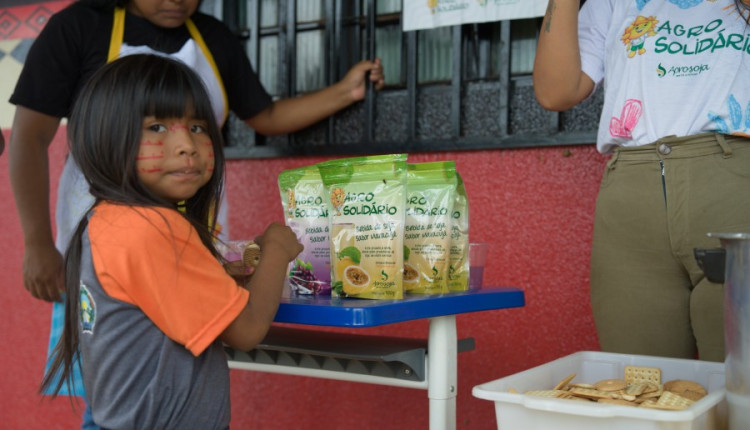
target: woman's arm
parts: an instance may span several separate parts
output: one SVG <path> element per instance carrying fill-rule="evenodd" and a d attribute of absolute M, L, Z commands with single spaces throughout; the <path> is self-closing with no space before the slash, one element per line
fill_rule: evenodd
<path fill-rule="evenodd" d="M 246 120 L 247 124 L 260 134 L 269 135 L 291 133 L 307 127 L 332 115 L 365 97 L 368 72 L 370 81 L 374 83 L 376 91 L 384 86 L 383 69 L 379 58 L 374 61 L 364 60 L 352 67 L 342 80 L 330 86 L 315 92 L 301 96 L 276 101 L 267 108 L 251 118 Z"/>
<path fill-rule="evenodd" d="M 48 148 L 57 130 L 60 119 L 18 105 L 15 115 L 9 143 L 9 166 L 11 186 L 13 190 L 24 239 L 23 280 L 25 288 L 36 298 L 48 301 L 59 301 L 62 288 L 62 256 L 55 247 L 52 231 L 49 202 L 50 196 Z"/>
<path fill-rule="evenodd" d="M 550 0 L 541 28 L 533 73 L 533 80 L 536 97 L 541 106 L 548 110 L 561 111 L 571 108 L 586 98 L 594 88 L 594 83 L 587 75 L 582 72 L 578 36 L 578 20 L 579 0 Z"/>

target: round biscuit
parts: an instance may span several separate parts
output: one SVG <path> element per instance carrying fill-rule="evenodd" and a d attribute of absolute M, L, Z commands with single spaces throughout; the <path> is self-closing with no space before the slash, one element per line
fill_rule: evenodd
<path fill-rule="evenodd" d="M 627 385 L 625 381 L 620 379 L 606 379 L 597 382 L 594 384 L 595 388 L 601 391 L 611 392 L 614 391 L 619 391 L 625 389 Z"/>

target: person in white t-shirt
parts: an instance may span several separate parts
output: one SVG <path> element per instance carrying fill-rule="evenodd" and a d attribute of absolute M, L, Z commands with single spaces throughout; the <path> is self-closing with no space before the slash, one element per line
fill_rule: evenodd
<path fill-rule="evenodd" d="M 597 199 L 591 265 L 591 304 L 601 347 L 604 351 L 724 361 L 723 286 L 707 280 L 694 258 L 694 248 L 719 247 L 718 240 L 707 237 L 709 232 L 750 231 L 750 9 L 748 0 L 588 0 L 579 10 L 580 0 L 550 0 L 541 30 L 534 72 L 534 86 L 537 99 L 545 109 L 560 111 L 572 108 L 603 86 L 604 102 L 596 143 L 599 152 L 610 155 Z"/>

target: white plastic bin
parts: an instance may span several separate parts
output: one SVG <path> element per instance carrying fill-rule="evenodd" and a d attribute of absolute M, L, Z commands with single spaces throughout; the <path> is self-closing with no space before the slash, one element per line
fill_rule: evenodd
<path fill-rule="evenodd" d="M 652 430 L 726 430 L 726 412 L 724 364 L 691 360 L 583 351 L 573 354 L 510 376 L 475 386 L 472 392 L 474 397 L 494 401 L 498 430 Z M 593 384 L 599 380 L 624 377 L 624 368 L 629 365 L 661 368 L 663 382 L 676 379 L 688 379 L 699 383 L 707 389 L 709 394 L 685 410 L 672 411 L 543 397 L 520 394 L 527 391 L 550 389 L 571 373 L 578 374 L 572 382 L 589 383 Z M 514 388 L 518 393 L 508 392 Z"/>

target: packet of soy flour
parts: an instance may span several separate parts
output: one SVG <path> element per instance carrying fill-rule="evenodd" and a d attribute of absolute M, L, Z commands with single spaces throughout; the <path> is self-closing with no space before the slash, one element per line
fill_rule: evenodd
<path fill-rule="evenodd" d="M 332 296 L 378 299 L 403 299 L 403 233 L 405 216 L 406 168 L 406 154 L 386 155 L 349 158 L 329 161 L 318 164 L 328 200 L 332 291 Z"/>
<path fill-rule="evenodd" d="M 448 292 L 448 279 L 450 260 L 452 219 L 457 181 L 454 161 L 449 161 L 407 164 L 407 193 L 404 250 L 404 288 L 406 293 L 417 294 L 442 294 Z"/>
<path fill-rule="evenodd" d="M 448 287 L 450 291 L 465 291 L 469 289 L 469 275 L 470 271 L 469 248 L 469 205 L 465 187 L 459 172 L 456 172 L 457 184 L 452 218 L 451 237 L 450 260 L 448 275 Z"/>
<path fill-rule="evenodd" d="M 283 171 L 279 176 L 278 181 L 286 223 L 296 234 L 304 249 L 296 259 L 290 263 L 287 281 L 293 293 L 307 295 L 331 295 L 331 278 L 329 244 L 328 207 L 323 185 L 318 168 L 314 165 Z"/>

